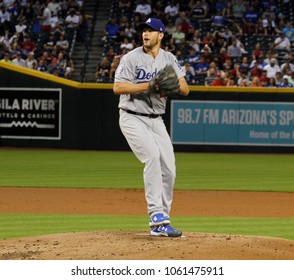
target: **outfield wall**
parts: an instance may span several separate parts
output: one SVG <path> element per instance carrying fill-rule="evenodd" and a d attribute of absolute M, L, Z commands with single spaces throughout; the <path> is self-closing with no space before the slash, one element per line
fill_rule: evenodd
<path fill-rule="evenodd" d="M 120 131 L 118 124 L 118 112 L 117 108 L 119 97 L 113 94 L 111 84 L 82 84 L 24 68 L 11 65 L 0 62 L 0 146 L 17 147 L 30 147 L 102 150 L 130 150 Z M 191 91 L 190 96 L 176 98 L 168 101 L 167 110 L 164 119 L 170 133 L 176 151 L 191 152 L 209 152 L 213 151 L 228 152 L 294 152 L 294 94 L 293 89 L 261 89 L 210 87 L 190 87 Z"/>

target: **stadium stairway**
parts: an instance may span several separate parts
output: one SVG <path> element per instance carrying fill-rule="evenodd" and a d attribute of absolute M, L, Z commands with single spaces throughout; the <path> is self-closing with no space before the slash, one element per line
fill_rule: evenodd
<path fill-rule="evenodd" d="M 89 33 L 85 44 L 81 44 L 80 42 L 76 42 L 72 53 L 72 57 L 75 69 L 75 71 L 71 79 L 76 81 L 83 82 L 95 82 L 95 73 L 97 64 L 100 56 L 103 50 L 102 38 L 104 35 L 104 29 L 106 24 L 109 19 L 110 7 L 109 0 L 84 0 L 84 8 L 85 14 L 93 17 L 93 20 L 88 20 L 89 28 Z"/>

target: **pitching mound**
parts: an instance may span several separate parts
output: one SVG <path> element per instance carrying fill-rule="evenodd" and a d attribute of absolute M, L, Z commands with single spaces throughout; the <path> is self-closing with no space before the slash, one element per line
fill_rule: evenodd
<path fill-rule="evenodd" d="M 213 260 L 224 259 L 239 260 L 246 259 L 255 260 L 294 259 L 294 241 L 275 238 L 233 235 L 198 233 L 184 232 L 185 237 L 177 238 L 151 237 L 148 231 L 96 231 L 98 232 L 57 234 L 45 236 L 20 238 L 0 240 L 0 259 L 21 259 L 44 260 L 58 259 L 69 260 L 107 260 L 116 259 L 149 260 L 162 259 L 169 260 L 206 259 Z M 143 190 L 50 189 L 42 188 L 0 188 L 0 198 L 6 203 L 0 203 L 0 213 L 28 213 L 79 214 L 146 215 L 145 203 Z M 173 215 L 194 216 L 253 217 L 294 217 L 294 193 L 202 191 L 175 191 L 175 197 L 173 205 Z"/>
<path fill-rule="evenodd" d="M 146 232 L 140 231 L 96 231 L 98 232 L 56 234 L 52 235 L 8 240 L 0 241 L 1 260 L 6 259 L 13 260 L 17 259 L 42 260 L 49 260 L 53 259 L 58 260 L 125 260 L 129 259 L 152 260 L 187 260 L 191 259 L 198 260 L 244 260 L 248 259 L 253 260 L 279 260 L 294 259 L 294 242 L 289 240 L 274 238 L 233 235 L 198 233 L 185 233 L 185 237 L 179 238 L 153 237 Z"/>

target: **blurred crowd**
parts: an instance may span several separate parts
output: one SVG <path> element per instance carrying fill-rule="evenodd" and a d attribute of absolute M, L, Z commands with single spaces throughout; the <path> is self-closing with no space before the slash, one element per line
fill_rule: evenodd
<path fill-rule="evenodd" d="M 87 29 L 87 23 L 83 9 L 84 0 L 42 0 L 38 1 L 22 0 L 0 0 L 0 60 L 31 69 L 52 74 L 59 77 L 70 78 L 74 71 L 73 61 L 71 57 L 71 48 L 75 39 L 84 42 Z"/>
<path fill-rule="evenodd" d="M 293 52 L 294 47 L 293 6 L 291 0 L 256 0 L 246 1 L 242 0 L 188 1 L 167 1 L 141 0 L 137 1 L 125 0 L 115 0 L 113 6 L 112 12 L 109 22 L 105 25 L 104 49 L 96 69 L 95 77 L 97 82 L 113 82 L 115 71 L 121 57 L 126 53 L 142 44 L 138 27 L 139 23 L 151 17 L 161 18 L 166 27 L 162 48 L 173 53 L 186 71 L 186 80 L 191 85 L 255 87 L 294 87 L 294 75 Z"/>

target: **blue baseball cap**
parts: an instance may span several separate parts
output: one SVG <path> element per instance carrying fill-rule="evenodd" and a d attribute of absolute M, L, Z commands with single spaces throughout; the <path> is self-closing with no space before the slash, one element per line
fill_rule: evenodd
<path fill-rule="evenodd" d="M 151 28 L 155 30 L 156 31 L 160 32 L 164 32 L 165 28 L 165 27 L 161 20 L 154 18 L 150 18 L 148 19 L 144 22 L 139 24 L 139 29 L 142 29 L 148 27 L 146 28 Z"/>

